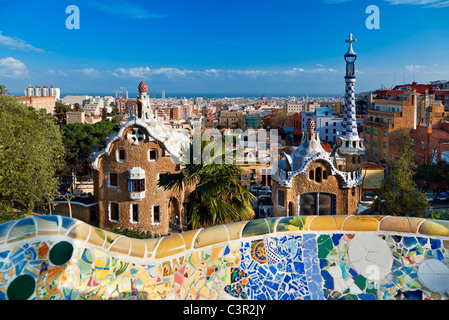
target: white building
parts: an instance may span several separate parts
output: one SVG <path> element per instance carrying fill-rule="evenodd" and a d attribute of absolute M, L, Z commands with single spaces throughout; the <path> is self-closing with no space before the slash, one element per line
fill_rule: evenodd
<path fill-rule="evenodd" d="M 50 96 L 55 97 L 55 100 L 60 100 L 60 88 L 56 88 L 53 86 L 48 87 L 44 85 L 42 88 L 40 86 L 36 86 L 34 87 L 30 85 L 29 87 L 24 90 L 25 96 L 28 97 L 43 97 Z"/>
<path fill-rule="evenodd" d="M 335 142 L 338 135 L 341 134 L 342 130 L 343 117 L 338 116 L 332 114 L 332 108 L 326 108 L 320 107 L 315 109 L 313 113 L 301 113 L 302 133 L 307 131 L 306 125 L 309 118 L 313 119 L 315 123 L 315 131 L 318 132 L 320 137 L 322 141 Z M 363 118 L 356 118 L 357 126 L 363 126 Z"/>
<path fill-rule="evenodd" d="M 81 95 L 68 95 L 64 97 L 61 102 L 68 105 L 70 105 L 73 107 L 77 102 L 81 107 L 83 106 L 85 101 L 91 99 L 92 97 L 93 96 Z"/>

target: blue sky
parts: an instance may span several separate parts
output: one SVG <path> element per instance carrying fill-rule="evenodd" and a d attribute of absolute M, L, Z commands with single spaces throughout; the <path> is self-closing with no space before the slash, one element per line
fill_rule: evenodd
<path fill-rule="evenodd" d="M 12 93 L 23 93 L 23 89 L 29 85 L 53 85 L 61 88 L 62 93 L 111 93 L 123 86 L 133 94 L 141 80 L 147 81 L 150 91 L 173 93 L 234 93 L 343 94 L 345 66 L 343 55 L 348 50 L 345 41 L 352 32 L 357 41 L 353 46 L 359 57 L 356 62 L 357 92 L 366 91 L 414 80 L 422 83 L 449 78 L 449 0 L 231 0 L 170 0 L 158 1 L 50 0 L 46 1 L 24 0 L 0 0 L 0 84 L 6 84 Z M 77 5 L 80 11 L 80 29 L 66 29 L 66 7 L 70 5 Z M 380 14 L 380 28 L 369 30 L 364 23 L 370 15 L 365 12 L 369 4 L 378 6 Z"/>

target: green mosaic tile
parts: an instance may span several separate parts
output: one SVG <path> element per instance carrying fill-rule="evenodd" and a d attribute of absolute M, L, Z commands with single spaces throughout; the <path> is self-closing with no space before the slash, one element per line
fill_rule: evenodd
<path fill-rule="evenodd" d="M 278 232 L 295 231 L 299 231 L 303 229 L 305 217 L 302 217 L 296 216 L 294 217 L 285 217 L 280 219 L 277 225 L 276 231 Z"/>
<path fill-rule="evenodd" d="M 7 295 L 9 300 L 26 300 L 30 298 L 33 293 L 35 289 L 36 283 L 33 277 L 29 275 L 20 275 L 13 280 L 10 284 L 7 290 Z"/>
<path fill-rule="evenodd" d="M 72 256 L 73 252 L 74 249 L 72 244 L 66 241 L 61 241 L 53 246 L 50 252 L 49 258 L 51 263 L 55 265 L 60 266 L 68 262 Z"/>
<path fill-rule="evenodd" d="M 271 232 L 270 231 L 269 226 L 265 220 L 252 220 L 247 223 L 242 231 L 242 237 L 248 237 L 266 234 Z"/>

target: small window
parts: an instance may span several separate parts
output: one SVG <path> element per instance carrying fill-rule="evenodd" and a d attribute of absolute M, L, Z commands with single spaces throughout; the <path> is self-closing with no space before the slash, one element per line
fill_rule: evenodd
<path fill-rule="evenodd" d="M 327 178 L 327 171 L 325 170 L 323 170 L 322 176 L 323 174 L 323 179 L 326 180 Z"/>
<path fill-rule="evenodd" d="M 158 153 L 156 149 L 150 149 L 149 152 L 149 161 L 157 161 Z"/>
<path fill-rule="evenodd" d="M 374 135 L 377 136 L 377 129 L 374 129 L 373 132 Z"/>
<path fill-rule="evenodd" d="M 123 149 L 118 149 L 117 152 L 117 161 L 122 162 L 124 162 L 126 159 L 126 151 Z"/>
<path fill-rule="evenodd" d="M 425 148 L 425 144 L 424 141 L 421 141 L 421 148 Z"/>
<path fill-rule="evenodd" d="M 318 183 L 321 183 L 322 181 L 322 168 L 318 167 L 317 169 L 316 167 L 315 173 L 316 177 L 315 181 Z"/>
<path fill-rule="evenodd" d="M 131 212 L 130 216 L 131 220 L 130 221 L 131 223 L 135 223 L 139 222 L 139 204 L 137 203 L 132 203 L 131 206 Z"/>
<path fill-rule="evenodd" d="M 117 188 L 118 186 L 118 174 L 116 173 L 108 173 L 108 187 Z"/>
<path fill-rule="evenodd" d="M 109 218 L 111 221 L 115 221 L 115 222 L 119 221 L 119 204 L 115 202 L 110 202 L 109 205 Z"/>
<path fill-rule="evenodd" d="M 383 136 L 387 136 L 387 131 L 383 131 Z"/>
<path fill-rule="evenodd" d="M 284 207 L 285 207 L 285 194 L 283 190 L 278 190 L 277 197 L 277 202 L 279 206 Z"/>
<path fill-rule="evenodd" d="M 161 210 L 159 205 L 154 205 L 153 208 L 153 218 L 152 216 L 153 223 L 160 223 L 160 218 Z"/>
<path fill-rule="evenodd" d="M 387 148 L 387 143 L 385 142 L 383 142 L 383 148 Z"/>
<path fill-rule="evenodd" d="M 310 180 L 314 180 L 314 172 L 315 171 L 311 170 L 309 172 L 309 178 Z"/>

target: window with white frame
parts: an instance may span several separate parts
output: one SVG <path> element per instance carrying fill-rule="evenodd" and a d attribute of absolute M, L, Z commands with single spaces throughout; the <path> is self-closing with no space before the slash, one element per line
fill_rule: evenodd
<path fill-rule="evenodd" d="M 277 196 L 277 204 L 282 207 L 285 207 L 285 194 L 284 190 L 282 190 L 278 189 Z"/>
<path fill-rule="evenodd" d="M 158 157 L 158 150 L 156 149 L 150 149 L 148 152 L 148 157 L 149 161 L 157 161 Z"/>
<path fill-rule="evenodd" d="M 113 222 L 118 222 L 119 220 L 119 203 L 115 202 L 109 202 L 108 210 L 109 220 Z"/>
<path fill-rule="evenodd" d="M 161 206 L 159 205 L 153 205 L 152 208 L 152 223 L 154 224 L 158 224 L 160 223 L 161 213 Z"/>
<path fill-rule="evenodd" d="M 140 208 L 138 203 L 131 203 L 130 208 L 130 221 L 131 223 L 135 223 L 139 222 L 139 214 Z"/>
<path fill-rule="evenodd" d="M 118 174 L 113 172 L 109 172 L 111 173 L 108 173 L 108 187 L 111 188 L 118 188 Z"/>
<path fill-rule="evenodd" d="M 122 162 L 124 162 L 126 159 L 126 153 L 125 149 L 120 148 L 120 149 L 117 150 L 117 161 Z"/>

